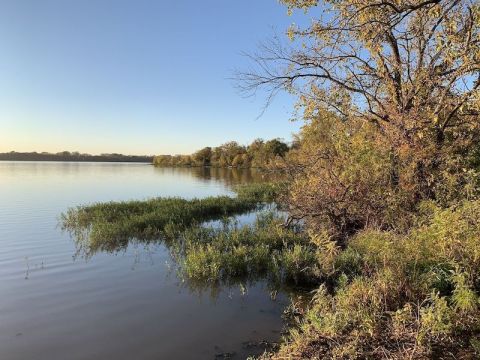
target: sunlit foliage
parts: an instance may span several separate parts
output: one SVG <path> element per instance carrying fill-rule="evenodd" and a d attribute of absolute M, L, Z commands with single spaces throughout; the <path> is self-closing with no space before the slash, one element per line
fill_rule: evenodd
<path fill-rule="evenodd" d="M 289 146 L 285 143 L 278 139 L 273 139 L 265 142 L 261 139 L 257 139 L 247 146 L 243 146 L 233 141 L 214 148 L 207 147 L 200 150 L 191 155 L 159 155 L 154 157 L 153 161 L 154 165 L 166 167 L 170 166 L 175 167 L 197 167 L 201 166 L 222 167 L 245 168 L 260 168 L 275 167 L 277 163 L 281 163 L 289 150 Z"/>
<path fill-rule="evenodd" d="M 480 4 L 473 0 L 281 0 L 291 14 L 297 11 L 308 19 L 303 28 L 293 24 L 288 30 L 286 43 L 277 37 L 251 56 L 257 69 L 239 74 L 240 87 L 249 94 L 261 88 L 269 90 L 268 103 L 282 89 L 298 96 L 297 110 L 305 125 L 288 154 L 285 168 L 291 177 L 290 192 L 283 200 L 290 210 L 290 223 L 301 222 L 306 225 L 321 255 L 318 259 L 327 281 L 319 290 L 300 327 L 291 331 L 290 344 L 272 357 L 312 359 L 396 359 L 479 358 L 479 349 L 479 224 L 480 74 Z"/>
<path fill-rule="evenodd" d="M 293 11 L 298 8 L 306 10 L 311 25 L 305 28 L 293 26 L 288 32 L 292 41 L 288 46 L 274 40 L 264 46 L 253 57 L 258 70 L 239 74 L 240 84 L 245 91 L 254 91 L 260 87 L 269 89 L 272 95 L 282 89 L 299 95 L 298 109 L 301 117 L 312 124 L 303 133 L 323 132 L 322 126 L 334 116 L 340 123 L 338 133 L 331 131 L 330 143 L 336 142 L 336 147 L 352 146 L 350 161 L 355 161 L 355 148 L 363 135 L 369 144 L 378 148 L 377 152 L 389 153 L 394 194 L 405 191 L 410 193 L 413 206 L 426 199 L 439 200 L 445 205 L 461 196 L 473 196 L 472 182 L 476 176 L 472 171 L 471 164 L 480 141 L 479 103 L 480 71 L 480 5 L 472 0 L 393 1 L 358 0 L 324 1 L 300 1 L 282 0 Z M 322 149 L 317 156 L 311 146 L 305 153 L 312 164 L 326 154 Z M 334 189 L 325 189 L 337 194 L 335 201 L 344 202 L 343 192 Z M 319 175 L 316 183 L 311 177 L 313 187 L 330 181 Z M 353 134 L 352 143 L 344 138 L 344 132 Z M 330 161 L 333 170 L 339 167 Z M 383 162 L 374 166 L 385 166 Z"/>

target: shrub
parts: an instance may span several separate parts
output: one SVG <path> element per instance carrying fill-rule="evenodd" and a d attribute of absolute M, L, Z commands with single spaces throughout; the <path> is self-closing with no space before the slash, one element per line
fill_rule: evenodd
<path fill-rule="evenodd" d="M 479 288 L 478 283 L 480 268 L 480 228 L 479 221 L 480 201 L 471 201 L 445 209 L 429 205 L 431 211 L 419 224 L 406 235 L 399 235 L 391 232 L 366 230 L 356 235 L 349 243 L 348 247 L 337 255 L 329 276 L 336 279 L 336 287 L 332 293 L 323 286 L 318 290 L 300 327 L 291 334 L 289 342 L 274 357 L 290 356 L 296 358 L 340 358 L 344 359 L 367 358 L 371 359 L 440 358 L 449 352 L 453 357 L 474 358 L 478 351 L 476 347 L 480 333 Z"/>

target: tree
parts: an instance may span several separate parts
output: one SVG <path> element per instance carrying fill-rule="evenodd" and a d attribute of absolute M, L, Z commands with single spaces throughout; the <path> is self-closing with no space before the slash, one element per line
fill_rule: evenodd
<path fill-rule="evenodd" d="M 480 7 L 474 0 L 409 0 L 387 1 L 327 0 L 323 1 L 305 0 L 282 0 L 290 9 L 297 8 L 307 9 L 322 4 L 322 14 L 308 29 L 302 29 L 292 26 L 288 33 L 293 42 L 297 39 L 303 45 L 286 47 L 276 40 L 263 48 L 264 52 L 254 59 L 260 68 L 260 72 L 240 74 L 245 90 L 254 90 L 260 86 L 270 86 L 271 90 L 282 88 L 294 90 L 307 98 L 312 97 L 329 109 L 348 117 L 354 114 L 412 142 L 423 129 L 434 129 L 439 141 L 444 138 L 446 130 L 462 124 L 478 113 L 477 103 L 480 68 L 480 36 L 479 27 Z"/>
<path fill-rule="evenodd" d="M 237 154 L 233 159 L 231 166 L 234 167 L 242 167 L 243 165 L 243 159 L 244 159 L 242 154 Z"/>
<path fill-rule="evenodd" d="M 278 156 L 283 158 L 285 155 L 289 150 L 289 148 L 287 144 L 283 142 L 278 139 L 273 139 L 266 142 L 264 147 L 267 154 L 268 154 L 272 157 Z"/>
<path fill-rule="evenodd" d="M 197 166 L 209 166 L 211 162 L 212 151 L 211 147 L 206 147 L 194 153 L 193 156 L 194 161 Z"/>
<path fill-rule="evenodd" d="M 257 138 L 247 147 L 247 152 L 251 159 L 252 159 L 251 162 L 252 166 L 257 167 L 261 167 L 265 165 L 266 161 L 264 157 L 264 145 L 265 143 L 263 139 Z"/>
<path fill-rule="evenodd" d="M 245 153 L 246 151 L 244 147 L 240 145 L 235 141 L 231 141 L 224 144 L 220 146 L 223 155 L 224 157 L 225 165 L 230 166 L 232 165 L 234 159 L 237 155 Z"/>
<path fill-rule="evenodd" d="M 254 91 L 264 86 L 271 92 L 268 101 L 281 89 L 297 94 L 304 119 L 321 127 L 324 114 L 334 114 L 344 132 L 355 134 L 360 123 L 365 124 L 377 145 L 388 150 L 391 184 L 396 194 L 401 193 L 408 197 L 408 208 L 414 209 L 420 201 L 430 198 L 444 203 L 458 198 L 473 177 L 468 165 L 480 140 L 479 112 L 480 108 L 480 7 L 477 1 L 470 0 L 281 0 L 291 12 L 299 8 L 310 14 L 317 14 L 307 28 L 291 27 L 288 32 L 291 42 L 286 46 L 277 38 L 266 44 L 252 58 L 257 66 L 257 70 L 239 74 L 240 83 L 244 91 Z M 325 172 L 320 172 L 316 181 L 305 182 L 303 191 L 312 195 L 326 194 L 327 188 L 323 188 Z M 335 169 L 335 164 L 323 161 L 324 151 L 309 151 L 311 159 Z M 330 199 L 337 204 L 342 202 L 342 192 Z M 346 192 L 361 191 L 353 182 Z M 310 186 L 321 187 L 316 193 Z M 317 196 L 319 206 L 324 196 Z M 352 199 L 362 198 L 354 195 Z"/>

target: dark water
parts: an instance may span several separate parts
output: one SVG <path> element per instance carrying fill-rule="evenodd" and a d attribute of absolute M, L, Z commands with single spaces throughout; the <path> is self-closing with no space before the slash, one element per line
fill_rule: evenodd
<path fill-rule="evenodd" d="M 262 175 L 249 171 L 218 169 L 160 169 L 143 164 L 0 162 L 0 360 L 57 359 L 213 359 L 225 353 L 235 354 L 234 359 L 242 359 L 263 349 L 253 345 L 262 341 L 278 341 L 282 327 L 281 312 L 288 302 L 287 296 L 279 294 L 273 302 L 264 284 L 258 283 L 245 289 L 241 286 L 220 289 L 213 297 L 210 291 L 194 291 L 179 280 L 174 272 L 168 252 L 160 245 L 141 247 L 132 246 L 117 255 L 100 253 L 88 260 L 75 256 L 75 247 L 72 240 L 57 227 L 59 214 L 72 206 L 102 201 L 140 199 L 157 196 L 178 196 L 189 198 L 230 193 L 229 185 L 255 180 Z"/>

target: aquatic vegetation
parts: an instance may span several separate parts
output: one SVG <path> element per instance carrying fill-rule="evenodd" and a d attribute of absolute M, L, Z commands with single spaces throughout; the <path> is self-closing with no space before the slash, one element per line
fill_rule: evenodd
<path fill-rule="evenodd" d="M 271 284 L 280 284 L 291 283 L 304 285 L 318 282 L 318 271 L 316 257 L 316 247 L 311 243 L 305 233 L 297 229 L 288 229 L 282 226 L 284 219 L 273 212 L 259 213 L 255 222 L 250 225 L 227 224 L 222 227 L 197 227 L 189 228 L 182 233 L 179 241 L 175 242 L 174 253 L 178 255 L 180 273 L 188 280 L 206 284 L 225 283 L 241 279 L 253 280 L 261 278 L 269 280 Z"/>
<path fill-rule="evenodd" d="M 141 244 L 155 242 L 164 244 L 169 250 L 179 275 L 192 289 L 201 290 L 226 285 L 250 283 L 260 280 L 265 280 L 274 287 L 279 287 L 285 284 L 300 284 L 305 285 L 318 284 L 318 272 L 316 253 L 316 247 L 309 240 L 308 236 L 298 228 L 287 228 L 283 227 L 284 217 L 273 211 L 258 212 L 255 221 L 251 224 L 240 225 L 237 221 L 226 218 L 221 225 L 215 224 L 201 224 L 198 217 L 188 222 L 184 221 L 176 223 L 173 221 L 163 222 L 164 228 L 154 228 L 143 238 L 134 236 L 136 228 L 121 223 L 118 231 L 112 225 L 112 230 L 108 229 L 103 221 L 91 227 L 77 229 L 78 222 L 66 225 L 74 237 L 78 248 L 88 257 L 99 251 L 108 251 L 115 252 L 126 248 L 130 243 Z M 159 220 L 154 224 L 158 225 L 164 220 Z M 95 216 L 103 216 L 97 212 Z M 128 233 L 132 228 L 134 233 Z"/>
<path fill-rule="evenodd" d="M 269 183 L 253 184 L 251 191 L 247 185 L 238 188 L 239 193 L 238 197 L 221 196 L 187 200 L 179 198 L 155 198 L 143 201 L 111 202 L 82 206 L 70 209 L 61 216 L 60 222 L 62 229 L 71 232 L 76 239 L 88 238 L 88 252 L 95 252 L 101 250 L 110 251 L 126 247 L 131 239 L 138 239 L 144 241 L 156 239 L 170 229 L 181 229 L 213 219 L 218 219 L 255 210 L 266 202 L 271 202 L 275 196 L 276 186 Z"/>
<path fill-rule="evenodd" d="M 259 210 L 264 205 L 272 202 L 284 186 L 284 184 L 260 183 L 236 187 L 237 197 L 222 196 L 188 200 L 177 198 L 161 198 L 139 201 L 101 203 L 69 209 L 61 218 L 61 225 L 63 229 L 70 232 L 76 243 L 79 252 L 88 257 L 99 251 L 115 252 L 126 249 L 129 244 L 163 243 L 167 246 L 176 262 L 180 275 L 197 287 L 213 286 L 223 283 L 253 281 L 266 278 L 272 284 L 294 283 L 299 284 L 318 283 L 318 275 L 316 247 L 298 226 L 288 228 L 282 225 L 286 219 L 274 210 L 258 213 L 255 221 L 251 224 L 239 225 L 231 216 Z M 222 220 L 223 224 L 208 224 L 208 220 Z"/>
<path fill-rule="evenodd" d="M 277 199 L 279 195 L 285 192 L 287 188 L 287 183 L 278 181 L 276 182 L 272 182 L 254 183 L 235 186 L 235 191 L 239 199 L 255 199 L 256 201 L 268 203 L 273 202 Z"/>
<path fill-rule="evenodd" d="M 138 201 L 101 203 L 87 206 L 82 206 L 69 210 L 61 216 L 62 229 L 70 231 L 78 238 L 83 232 L 90 240 L 89 246 L 92 251 L 105 250 L 114 250 L 126 247 L 129 241 L 134 238 L 142 240 L 157 239 L 163 232 L 165 227 L 173 225 L 178 228 L 183 228 L 195 223 L 254 210 L 259 203 L 247 198 L 241 199 L 222 196 L 202 199 L 187 200 L 179 198 L 159 198 L 142 201 Z"/>

